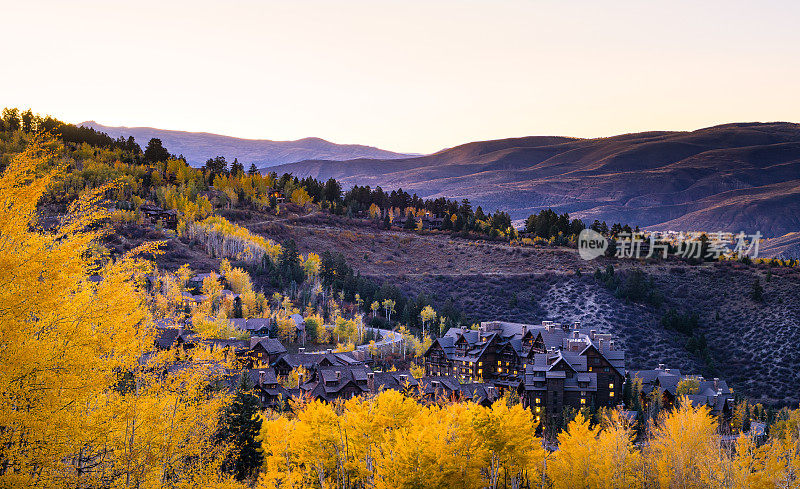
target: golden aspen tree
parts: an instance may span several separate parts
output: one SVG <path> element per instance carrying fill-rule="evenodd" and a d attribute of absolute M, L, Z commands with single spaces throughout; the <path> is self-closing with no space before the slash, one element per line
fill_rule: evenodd
<path fill-rule="evenodd" d="M 149 340 L 146 326 L 148 319 L 142 291 L 129 279 L 144 272 L 141 264 L 130 258 L 109 263 L 99 269 L 89 261 L 87 251 L 103 232 L 95 226 L 109 213 L 96 205 L 105 189 L 86 193 L 70 207 L 69 213 L 54 231 L 44 232 L 39 227 L 36 205 L 56 173 L 36 176 L 37 167 L 47 167 L 52 155 L 41 146 L 33 145 L 13 159 L 0 179 L 0 345 L 0 367 L 3 371 L 0 381 L 0 443 L 5 466 L 1 475 L 8 485 L 60 485 L 67 472 L 64 461 L 79 452 L 87 434 L 93 432 L 92 419 L 83 415 L 113 381 L 117 370 L 131 368 Z M 103 279 L 97 283 L 88 279 L 95 272 Z"/>
<path fill-rule="evenodd" d="M 589 488 L 592 475 L 595 469 L 593 460 L 595 455 L 598 429 L 591 427 L 589 421 L 579 412 L 575 418 L 567 425 L 566 430 L 558 435 L 558 450 L 547 465 L 548 477 L 553 483 L 553 488 L 560 489 Z"/>
<path fill-rule="evenodd" d="M 490 409 L 476 404 L 470 406 L 473 413 L 472 425 L 483 450 L 484 460 L 481 472 L 486 487 L 497 488 L 500 480 L 509 481 L 512 487 L 520 487 L 528 481 L 528 474 L 535 474 L 544 455 L 542 440 L 534 436 L 536 425 L 530 410 L 526 410 L 519 404 L 509 407 L 507 402 L 502 400 L 493 404 Z"/>
<path fill-rule="evenodd" d="M 589 487 L 600 489 L 634 489 L 644 487 L 644 479 L 641 454 L 634 446 L 633 441 L 636 435 L 631 425 L 624 419 L 619 411 L 610 411 L 603 421 L 601 429 L 594 444 L 593 462 L 594 468 L 589 480 Z"/>
<path fill-rule="evenodd" d="M 306 257 L 302 259 L 302 265 L 304 269 L 306 275 L 308 279 L 312 280 L 318 276 L 320 271 L 321 264 L 321 260 L 320 256 L 315 253 L 309 253 Z"/>
<path fill-rule="evenodd" d="M 227 479 L 204 468 L 213 466 L 217 450 L 211 442 L 219 408 L 226 398 L 208 391 L 209 372 L 216 374 L 220 360 L 193 353 L 210 368 L 170 369 L 175 356 L 173 352 L 152 355 L 154 333 L 143 286 L 148 266 L 135 258 L 135 252 L 156 252 L 153 245 L 144 246 L 118 260 L 98 263 L 87 252 L 103 235 L 102 219 L 109 214 L 98 204 L 105 188 L 87 192 L 71 206 L 67 215 L 54 230 L 44 231 L 39 227 L 36 206 L 56 172 L 37 175 L 36 171 L 48 167 L 51 157 L 44 144 L 34 143 L 23 153 L 14 158 L 0 178 L 0 334 L 0 369 L 0 427 L 1 486 L 11 487 L 112 487 L 116 486 L 161 487 L 169 479 L 176 487 L 189 480 L 191 485 L 230 485 Z"/>
<path fill-rule="evenodd" d="M 297 329 L 295 321 L 290 317 L 285 316 L 277 318 L 278 333 L 280 337 L 283 341 L 288 343 L 293 342 L 296 336 Z"/>
<path fill-rule="evenodd" d="M 697 488 L 709 487 L 709 473 L 719 469 L 719 438 L 717 434 L 717 420 L 710 415 L 708 406 L 693 406 L 686 396 L 678 399 L 676 407 L 662 416 L 658 425 L 653 432 L 649 455 L 655 470 L 655 476 L 660 487 L 669 488 L 674 487 Z"/>
<path fill-rule="evenodd" d="M 298 456 L 296 450 L 295 432 L 296 420 L 291 420 L 283 416 L 263 420 L 262 424 L 260 440 L 262 444 L 264 458 L 261 473 L 257 485 L 257 489 L 298 489 L 306 487 L 306 479 L 303 468 L 298 465 Z"/>

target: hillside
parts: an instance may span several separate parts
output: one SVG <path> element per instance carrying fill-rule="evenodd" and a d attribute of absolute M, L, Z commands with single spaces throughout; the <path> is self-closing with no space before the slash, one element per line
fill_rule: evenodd
<path fill-rule="evenodd" d="M 206 160 L 220 155 L 231 161 L 235 158 L 247 166 L 253 163 L 260 168 L 312 159 L 345 160 L 360 158 L 377 158 L 388 159 L 409 157 L 408 155 L 391 152 L 368 146 L 351 144 L 337 144 L 318 138 L 306 138 L 294 141 L 281 141 L 244 139 L 201 132 L 191 132 L 168 130 L 145 127 L 118 127 L 106 126 L 93 121 L 87 121 L 76 125 L 88 127 L 106 133 L 114 138 L 133 136 L 143 149 L 151 138 L 158 138 L 171 153 L 185 156 L 189 164 L 196 167 L 202 165 Z"/>
<path fill-rule="evenodd" d="M 324 250 L 342 253 L 355 270 L 380 282 L 388 282 L 411 294 L 427 293 L 440 311 L 447 303 L 462 311 L 469 322 L 496 320 L 537 323 L 543 320 L 576 321 L 596 326 L 599 331 L 614 333 L 625 347 L 631 369 L 652 369 L 662 362 L 673 368 L 726 379 L 736 391 L 761 402 L 794 405 L 800 401 L 798 360 L 793 352 L 800 337 L 800 306 L 797 302 L 800 273 L 794 268 L 774 268 L 768 274 L 766 265 L 746 265 L 729 262 L 691 266 L 676 260 L 646 264 L 624 260 L 603 258 L 589 262 L 581 260 L 575 250 L 564 248 L 522 248 L 496 242 L 464 240 L 441 234 L 422 235 L 386 230 L 327 215 L 264 220 L 265 216 L 231 212 L 225 215 L 258 233 L 281 242 L 293 239 L 301 252 Z M 623 276 L 633 268 L 641 268 L 652 280 L 665 301 L 661 306 L 633 302 L 619 297 L 592 277 L 595 270 L 611 264 Z M 714 368 L 710 368 L 698 354 L 687 349 L 688 336 L 662 327 L 661 317 L 670 309 L 699 314 L 699 333 L 706 336 Z M 756 277 L 764 287 L 764 303 L 754 302 L 749 296 Z"/>
<path fill-rule="evenodd" d="M 333 177 L 347 185 L 379 185 L 386 189 L 401 188 L 424 197 L 466 198 L 488 210 L 499 208 L 508 210 L 514 219 L 523 219 L 532 213 L 547 207 L 590 221 L 628 222 L 655 229 L 762 232 L 764 236 L 777 237 L 800 229 L 800 124 L 776 122 L 727 124 L 688 132 L 649 132 L 594 139 L 555 137 L 532 137 L 470 143 L 426 156 L 401 159 L 363 159 L 341 162 L 314 160 L 278 166 L 273 170 L 324 179 Z"/>

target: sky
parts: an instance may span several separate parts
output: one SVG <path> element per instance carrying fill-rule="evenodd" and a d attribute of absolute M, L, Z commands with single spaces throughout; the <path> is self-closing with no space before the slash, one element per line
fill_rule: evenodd
<path fill-rule="evenodd" d="M 366 144 L 400 152 L 428 153 L 470 141 L 534 135 L 597 137 L 647 130 L 690 130 L 726 122 L 800 120 L 800 1 L 580 1 L 424 0 L 224 1 L 18 1 L 0 0 L 0 19 L 5 47 L 0 64 L 0 105 L 27 108 L 73 123 L 91 119 L 106 125 L 142 126 L 215 133 L 254 139 L 290 140 L 314 136 L 337 142 Z"/>

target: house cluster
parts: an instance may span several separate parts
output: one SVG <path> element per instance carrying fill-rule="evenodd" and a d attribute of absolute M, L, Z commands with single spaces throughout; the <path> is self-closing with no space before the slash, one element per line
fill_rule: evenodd
<path fill-rule="evenodd" d="M 253 381 L 264 408 L 286 408 L 291 397 L 304 397 L 328 402 L 392 389 L 413 394 L 424 400 L 446 399 L 473 400 L 488 406 L 508 392 L 516 392 L 523 405 L 533 411 L 538 421 L 561 416 L 565 408 L 584 409 L 615 408 L 623 405 L 622 393 L 626 375 L 624 351 L 618 347 L 613 336 L 584 327 L 580 323 L 560 324 L 550 321 L 537 325 L 494 321 L 481 323 L 478 329 L 452 328 L 443 336 L 435 340 L 424 354 L 424 376 L 416 379 L 407 371 L 373 371 L 371 358 L 366 351 L 338 353 L 330 351 L 289 353 L 277 339 L 254 336 L 249 340 L 204 340 L 189 332 L 172 328 L 161 328 L 157 344 L 160 349 L 190 348 L 200 342 L 232 355 L 241 371 L 246 371 Z M 679 394 L 678 387 L 681 380 L 692 377 L 697 380 L 697 388 L 688 392 L 691 403 L 709 405 L 714 415 L 730 416 L 734 408 L 732 391 L 723 380 L 684 375 L 661 365 L 658 369 L 627 372 L 631 378 L 641 378 L 643 406 L 656 387 L 664 394 L 664 406 L 669 407 Z"/>
<path fill-rule="evenodd" d="M 253 337 L 249 340 L 221 339 L 204 339 L 190 331 L 172 327 L 163 322 L 156 338 L 156 346 L 161 350 L 179 349 L 187 352 L 201 344 L 224 353 L 239 369 L 230 376 L 232 386 L 241 372 L 246 372 L 252 380 L 264 408 L 283 409 L 288 408 L 288 401 L 295 396 L 330 402 L 360 395 L 375 394 L 388 389 L 414 394 L 420 399 L 433 401 L 440 398 L 473 400 L 488 406 L 499 397 L 500 393 L 494 385 L 473 382 L 465 383 L 452 376 L 428 376 L 418 379 L 414 378 L 409 371 L 373 371 L 369 356 L 363 351 L 340 353 L 329 350 L 318 352 L 307 352 L 301 347 L 298 353 L 288 353 L 286 349 L 277 339 L 266 337 Z"/>
<path fill-rule="evenodd" d="M 695 405 L 705 405 L 709 407 L 712 414 L 728 419 L 732 416 L 735 405 L 735 398 L 732 389 L 728 386 L 726 381 L 718 378 L 707 380 L 703 376 L 681 374 L 680 370 L 667 368 L 663 364 L 659 364 L 658 368 L 653 370 L 640 370 L 628 372 L 631 379 L 641 379 L 642 385 L 642 390 L 641 394 L 643 403 L 649 398 L 655 389 L 659 389 L 662 395 L 662 402 L 665 407 L 671 407 L 680 394 L 686 394 L 689 400 Z M 691 389 L 687 392 L 679 392 L 679 384 L 685 380 L 693 380 Z"/>
<path fill-rule="evenodd" d="M 564 407 L 584 408 L 588 407 L 617 406 L 620 402 L 625 373 L 625 355 L 623 350 L 617 348 L 613 337 L 582 326 L 579 322 L 568 324 L 558 324 L 546 320 L 540 325 L 533 325 L 496 321 L 480 323 L 480 329 L 451 328 L 445 335 L 434 342 L 425 354 L 425 370 L 427 375 L 450 375 L 462 381 L 488 382 L 500 389 L 512 389 L 518 392 L 524 405 L 531 407 L 540 419 L 543 414 L 560 415 Z"/>
<path fill-rule="evenodd" d="M 248 333 L 252 336 L 273 336 L 277 334 L 275 322 L 270 318 L 227 318 L 230 326 L 240 331 Z M 224 276 L 212 271 L 207 273 L 200 273 L 195 275 L 188 280 L 187 289 L 197 292 L 202 290 L 203 282 L 206 278 L 219 279 Z M 294 314 L 289 317 L 295 322 L 296 332 L 295 336 L 300 343 L 305 343 L 306 334 L 305 329 L 305 321 L 301 314 Z M 201 293 L 195 294 L 188 291 L 182 294 L 184 305 L 191 308 L 202 303 L 209 297 Z M 240 299 L 240 295 L 228 289 L 224 289 L 219 293 L 223 300 L 228 299 L 235 302 Z M 191 328 L 192 324 L 188 322 L 184 326 Z"/>

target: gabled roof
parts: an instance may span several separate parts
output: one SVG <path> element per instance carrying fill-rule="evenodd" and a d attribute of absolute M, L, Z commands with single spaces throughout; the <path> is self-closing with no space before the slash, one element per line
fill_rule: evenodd
<path fill-rule="evenodd" d="M 492 403 L 499 398 L 498 390 L 490 384 L 484 383 L 471 383 L 467 384 L 462 384 L 459 386 L 461 393 L 463 399 L 472 401 L 480 404 L 488 402 L 488 403 Z"/>
<path fill-rule="evenodd" d="M 451 376 L 429 376 L 418 379 L 418 383 L 422 385 L 424 394 L 439 395 L 445 395 L 449 396 L 454 392 L 460 392 L 460 384 L 456 378 Z"/>
<path fill-rule="evenodd" d="M 245 329 L 249 331 L 259 331 L 265 329 L 269 329 L 271 322 L 271 318 L 248 318 L 246 321 Z"/>
<path fill-rule="evenodd" d="M 336 397 L 340 391 L 350 384 L 362 393 L 368 392 L 369 388 L 367 381 L 367 375 L 370 371 L 366 365 L 349 365 L 347 366 L 336 366 L 324 367 L 320 366 L 317 371 L 317 380 L 305 384 L 301 387 L 308 392 L 314 397 L 329 400 Z"/>
<path fill-rule="evenodd" d="M 259 368 L 257 369 L 248 369 L 248 373 L 254 385 L 260 385 L 263 379 L 263 384 L 277 384 L 278 382 L 276 374 L 274 368 Z"/>
<path fill-rule="evenodd" d="M 418 382 L 407 369 L 403 371 L 375 372 L 374 375 L 373 380 L 375 392 L 380 392 L 381 390 L 392 389 L 402 391 L 406 388 L 406 383 L 409 389 L 414 389 L 418 386 Z"/>
<path fill-rule="evenodd" d="M 270 355 L 276 355 L 286 353 L 286 348 L 277 339 L 265 337 L 251 337 L 250 342 L 250 349 L 252 350 L 259 346 L 264 349 L 264 351 Z"/>
<path fill-rule="evenodd" d="M 302 366 L 307 369 L 314 368 L 323 364 L 327 364 L 335 366 L 340 365 L 344 366 L 351 365 L 363 365 L 363 363 L 346 353 L 298 353 L 294 354 L 286 354 L 280 357 L 276 363 L 284 363 L 293 369 Z"/>
<path fill-rule="evenodd" d="M 169 350 L 173 345 L 178 338 L 180 334 L 180 330 L 177 328 L 164 328 L 158 327 L 155 339 L 156 346 L 160 349 L 165 350 Z"/>
<path fill-rule="evenodd" d="M 617 372 L 620 376 L 624 377 L 625 375 L 624 361 L 625 355 L 623 350 L 613 350 L 604 348 L 602 352 L 594 343 L 589 343 L 580 353 L 580 355 L 585 357 L 588 351 L 592 350 L 607 361 Z"/>

